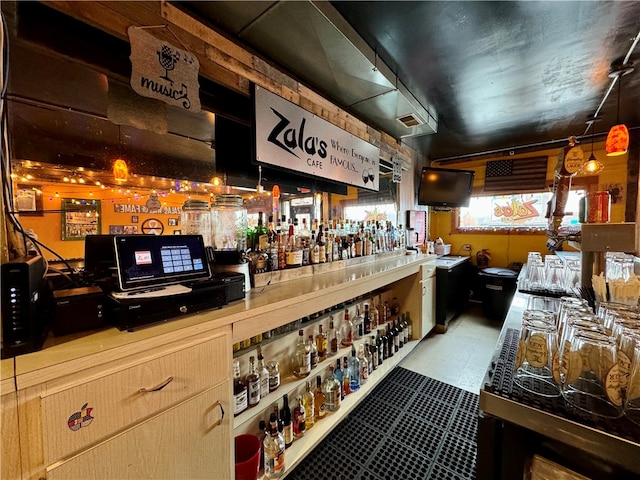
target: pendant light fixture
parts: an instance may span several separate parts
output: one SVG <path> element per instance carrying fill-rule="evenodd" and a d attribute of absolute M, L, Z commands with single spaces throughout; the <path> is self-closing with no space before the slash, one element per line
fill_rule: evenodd
<path fill-rule="evenodd" d="M 617 79 L 618 85 L 617 114 L 616 119 L 616 125 L 612 126 L 607 136 L 605 147 L 608 156 L 616 156 L 626 154 L 629 146 L 629 133 L 627 127 L 619 121 L 620 102 L 621 82 L 621 77 L 633 71 L 633 64 L 629 62 L 624 64 L 616 66 L 612 65 L 612 69 L 608 77 Z"/>
<path fill-rule="evenodd" d="M 600 173 L 604 168 L 604 164 L 597 159 L 594 153 L 595 124 L 599 119 L 593 116 L 587 123 L 591 123 L 591 153 L 588 159 L 583 165 L 581 169 L 581 173 L 588 175 L 594 175 Z"/>

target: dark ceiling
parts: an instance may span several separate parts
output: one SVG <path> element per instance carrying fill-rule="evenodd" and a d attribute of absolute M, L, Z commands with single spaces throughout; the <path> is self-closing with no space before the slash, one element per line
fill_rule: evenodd
<path fill-rule="evenodd" d="M 491 151 L 521 151 L 532 145 L 556 146 L 570 135 L 585 135 L 587 119 L 599 110 L 596 132 L 603 133 L 616 122 L 617 85 L 599 109 L 612 81 L 608 76 L 612 63 L 621 61 L 632 49 L 640 28 L 640 2 L 455 1 L 255 2 L 232 2 L 180 2 L 181 6 L 212 26 L 219 28 L 364 120 L 397 138 L 401 137 L 386 120 L 354 95 L 359 93 L 382 99 L 382 83 L 406 87 L 409 97 L 423 107 L 422 117 L 432 115 L 437 122 L 437 133 L 408 135 L 404 140 L 433 161 Z M 619 119 L 631 127 L 640 128 L 640 67 L 622 78 Z M 364 78 L 373 73 L 380 74 L 386 70 L 392 73 L 384 80 Z M 633 50 L 629 60 L 639 64 L 640 50 L 639 46 Z M 360 66 L 360 73 L 353 73 L 352 67 L 365 58 L 371 63 Z M 401 113 L 398 100 L 393 100 L 397 113 Z"/>

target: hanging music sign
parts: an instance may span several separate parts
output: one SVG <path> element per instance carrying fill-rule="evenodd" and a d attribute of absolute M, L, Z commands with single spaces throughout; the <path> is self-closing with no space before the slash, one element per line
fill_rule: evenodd
<path fill-rule="evenodd" d="M 131 45 L 131 57 L 132 71 L 130 83 L 134 91 L 142 96 L 156 99 L 191 112 L 199 112 L 201 108 L 199 96 L 199 84 L 198 80 L 199 62 L 196 57 L 186 50 L 180 49 L 165 41 L 156 38 L 145 31 L 143 27 L 132 26 L 127 29 Z"/>

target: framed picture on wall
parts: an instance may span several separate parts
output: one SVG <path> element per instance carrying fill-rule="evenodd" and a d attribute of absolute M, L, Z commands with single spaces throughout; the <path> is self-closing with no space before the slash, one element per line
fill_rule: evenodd
<path fill-rule="evenodd" d="M 41 190 L 23 185 L 18 185 L 18 188 L 15 193 L 15 206 L 17 211 L 22 215 L 32 215 L 43 216 L 43 204 Z"/>
<path fill-rule="evenodd" d="M 62 240 L 83 240 L 87 234 L 101 234 L 101 204 L 100 200 L 74 199 L 61 199 Z"/>

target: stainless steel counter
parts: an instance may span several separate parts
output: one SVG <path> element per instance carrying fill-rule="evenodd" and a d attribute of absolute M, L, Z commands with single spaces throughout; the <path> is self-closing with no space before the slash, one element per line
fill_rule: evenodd
<path fill-rule="evenodd" d="M 565 450 L 564 457 L 568 464 L 575 463 L 579 455 L 585 455 L 585 464 L 592 460 L 599 465 L 604 465 L 604 470 L 620 468 L 624 469 L 622 478 L 631 478 L 624 475 L 627 471 L 640 476 L 640 428 L 625 418 L 607 421 L 584 419 L 563 408 L 564 404 L 561 397 L 551 401 L 519 395 L 511 380 L 521 325 L 522 313 L 526 309 L 529 295 L 517 292 L 504 323 L 492 360 L 484 380 L 479 402 L 482 417 L 493 420 L 496 430 L 487 437 L 479 434 L 478 447 L 478 456 L 494 453 L 498 465 L 485 464 L 486 469 L 496 471 L 508 471 L 501 463 L 514 461 L 500 456 L 499 451 L 505 449 L 500 444 L 502 435 L 497 429 L 505 425 L 514 426 L 523 441 L 530 442 L 534 438 L 549 451 L 549 443 L 554 446 L 550 450 Z M 481 476 L 477 478 L 509 478 L 504 475 Z M 528 445 L 525 450 L 530 452 L 535 449 L 535 445 Z M 499 445 L 486 445 L 487 439 Z M 593 478 L 605 478 L 596 473 Z M 566 451 L 571 452 L 569 460 Z"/>

